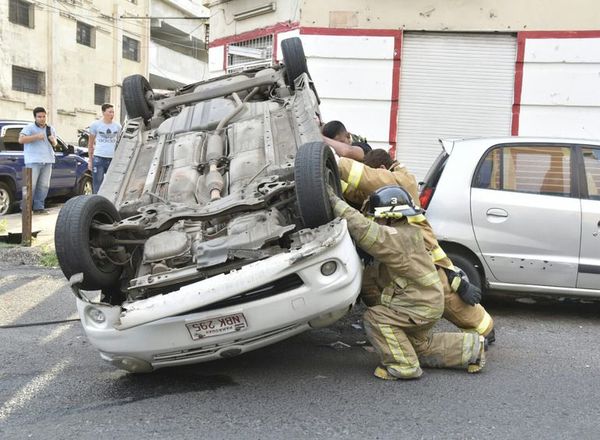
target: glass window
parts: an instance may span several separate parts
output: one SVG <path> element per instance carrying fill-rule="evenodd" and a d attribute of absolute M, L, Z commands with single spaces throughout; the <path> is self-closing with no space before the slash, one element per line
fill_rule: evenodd
<path fill-rule="evenodd" d="M 569 197 L 571 193 L 570 148 L 541 145 L 532 145 L 528 146 L 508 146 L 495 148 L 488 153 L 479 167 L 474 182 L 474 186 L 480 188 Z"/>
<path fill-rule="evenodd" d="M 76 38 L 77 43 L 91 47 L 95 47 L 95 31 L 94 27 L 82 22 L 77 21 L 77 25 Z"/>
<path fill-rule="evenodd" d="M 23 145 L 18 142 L 18 140 L 22 127 L 16 128 L 7 128 L 4 133 L 4 136 L 0 140 L 0 151 L 12 151 L 10 152 L 19 151 L 23 152 Z"/>
<path fill-rule="evenodd" d="M 12 90 L 41 95 L 45 95 L 45 74 L 43 72 L 12 65 Z"/>
<path fill-rule="evenodd" d="M 587 183 L 588 198 L 595 200 L 600 200 L 600 148 L 594 148 L 584 147 L 582 150 L 584 161 L 586 183 Z"/>
<path fill-rule="evenodd" d="M 123 35 L 123 45 L 122 43 L 123 58 L 135 61 L 139 61 L 139 41 L 129 37 Z"/>
<path fill-rule="evenodd" d="M 31 28 L 35 27 L 34 26 L 34 8 L 33 4 L 22 0 L 10 0 L 9 5 L 9 21 L 13 23 Z"/>
<path fill-rule="evenodd" d="M 102 104 L 110 102 L 110 88 L 106 86 L 95 84 L 94 87 L 94 104 L 97 105 L 102 105 Z"/>

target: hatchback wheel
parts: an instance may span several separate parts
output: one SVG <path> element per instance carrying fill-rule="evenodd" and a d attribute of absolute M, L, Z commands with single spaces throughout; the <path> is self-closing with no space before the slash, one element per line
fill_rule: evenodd
<path fill-rule="evenodd" d="M 467 280 L 472 284 L 477 287 L 483 292 L 484 289 L 482 277 L 476 264 L 472 260 L 472 259 L 461 254 L 455 253 L 447 253 L 447 255 L 453 263 L 455 267 L 463 271 L 466 276 Z"/>
<path fill-rule="evenodd" d="M 144 76 L 136 74 L 137 75 L 131 75 L 125 78 L 122 85 L 123 91 L 123 98 L 128 116 L 133 119 L 134 118 L 141 117 L 146 121 L 150 119 L 153 115 L 154 105 L 154 101 L 153 92 L 148 81 Z"/>
<path fill-rule="evenodd" d="M 95 290 L 113 287 L 117 282 L 122 271 L 122 266 L 116 264 L 109 256 L 109 249 L 112 241 L 110 235 L 96 228 L 93 224 L 111 224 L 120 220 L 120 216 L 113 204 L 104 197 L 96 195 L 86 195 L 72 198 L 62 207 L 57 218 L 55 233 L 55 244 L 57 257 L 61 268 L 68 280 L 74 274 L 83 273 L 83 282 L 81 287 L 85 290 Z"/>

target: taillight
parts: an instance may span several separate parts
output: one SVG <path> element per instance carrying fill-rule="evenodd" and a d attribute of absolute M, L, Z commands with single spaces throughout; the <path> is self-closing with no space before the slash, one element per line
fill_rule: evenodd
<path fill-rule="evenodd" d="M 434 190 L 435 189 L 431 187 L 427 187 L 422 190 L 422 191 L 419 196 L 419 201 L 422 209 L 427 209 L 433 195 Z"/>

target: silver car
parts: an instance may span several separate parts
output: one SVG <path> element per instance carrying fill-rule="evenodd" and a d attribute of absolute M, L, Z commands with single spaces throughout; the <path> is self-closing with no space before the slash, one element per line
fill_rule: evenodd
<path fill-rule="evenodd" d="M 442 246 L 457 266 L 463 269 L 472 282 L 491 289 L 577 297 L 600 297 L 600 141 L 561 139 L 508 137 L 441 141 L 443 150 L 432 166 L 421 186 L 420 200 Z"/>

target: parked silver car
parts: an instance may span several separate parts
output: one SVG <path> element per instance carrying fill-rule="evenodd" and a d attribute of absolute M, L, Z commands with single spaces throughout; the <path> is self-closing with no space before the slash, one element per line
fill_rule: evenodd
<path fill-rule="evenodd" d="M 92 344 L 99 349 L 103 358 L 117 367 L 135 372 L 234 356 L 273 343 L 308 329 L 329 325 L 345 314 L 354 303 L 360 290 L 362 267 L 344 221 L 335 218 L 327 195 L 328 185 L 341 193 L 337 166 L 331 149 L 323 143 L 318 124 L 319 104 L 299 38 L 281 41 L 285 66 L 257 69 L 190 85 L 164 96 L 156 95 L 145 78 L 137 74 L 123 80 L 123 93 L 129 119 L 125 125 L 112 162 L 98 195 L 76 197 L 63 206 L 58 216 L 55 238 L 59 264 L 73 287 L 83 328 Z M 95 301 L 92 290 L 102 290 L 101 301 Z"/>
<path fill-rule="evenodd" d="M 600 297 L 600 142 L 582 140 L 509 137 L 441 141 L 443 150 L 432 166 L 421 186 L 420 200 L 442 246 L 458 267 L 465 271 L 471 282 L 492 289 L 574 297 Z"/>

